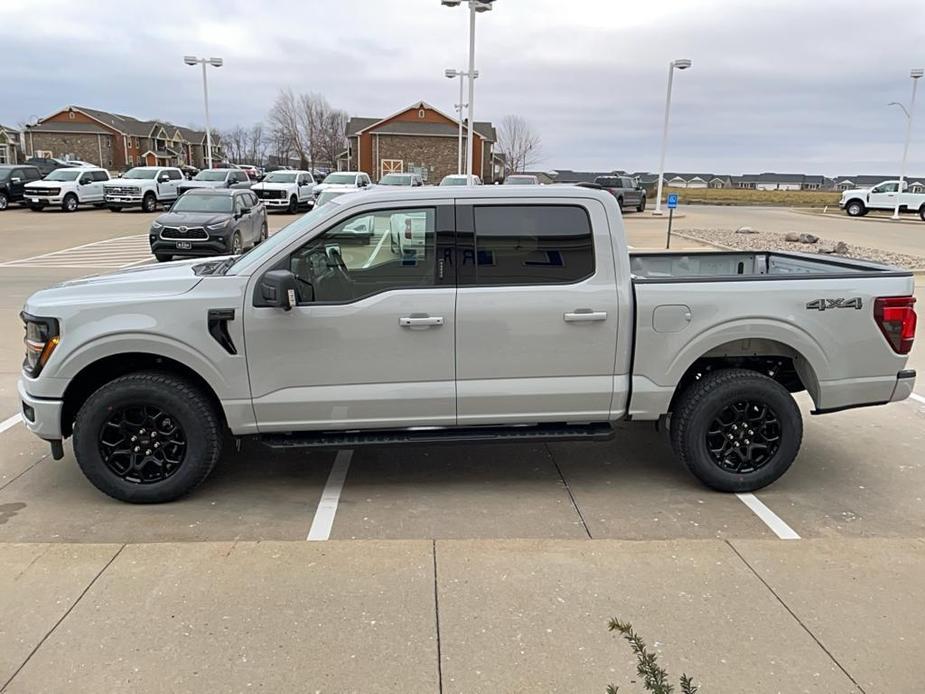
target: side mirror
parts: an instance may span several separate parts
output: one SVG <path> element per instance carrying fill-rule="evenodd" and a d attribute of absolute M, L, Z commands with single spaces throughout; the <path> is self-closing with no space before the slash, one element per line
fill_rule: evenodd
<path fill-rule="evenodd" d="M 10 179 L 12 183 L 17 183 L 21 182 L 21 179 L 18 177 L 13 177 Z"/>
<path fill-rule="evenodd" d="M 170 178 L 170 177 L 166 175 L 163 175 L 158 178 L 158 182 L 163 183 L 169 182 Z"/>
<path fill-rule="evenodd" d="M 253 208 L 245 207 L 240 212 L 241 216 L 247 215 L 247 214 L 251 213 L 252 209 Z"/>
<path fill-rule="evenodd" d="M 297 284 L 294 273 L 287 270 L 270 270 L 259 279 L 257 288 L 258 296 L 254 306 L 283 308 L 287 312 L 297 305 Z"/>

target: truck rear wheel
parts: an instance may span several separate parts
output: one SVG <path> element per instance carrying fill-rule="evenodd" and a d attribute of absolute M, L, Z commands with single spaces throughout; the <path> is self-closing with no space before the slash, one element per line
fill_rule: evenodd
<path fill-rule="evenodd" d="M 740 369 L 722 369 L 708 374 L 691 384 L 681 395 L 671 416 L 671 436 L 673 449 L 685 466 L 705 485 L 723 492 L 750 492 L 771 484 L 788 470 L 800 449 L 803 427 L 800 411 L 790 393 L 776 381 L 758 372 Z"/>
<path fill-rule="evenodd" d="M 111 497 L 131 503 L 158 503 L 172 501 L 189 493 L 209 475 L 221 454 L 222 434 L 219 418 L 214 406 L 201 390 L 185 379 L 171 374 L 151 371 L 132 373 L 109 382 L 92 394 L 80 409 L 75 420 L 73 444 L 78 465 L 93 485 Z"/>
<path fill-rule="evenodd" d="M 846 206 L 846 211 L 849 216 L 857 217 L 863 216 L 868 212 L 863 202 L 859 200 L 851 200 Z"/>
<path fill-rule="evenodd" d="M 640 201 L 637 207 L 637 212 L 644 212 L 646 208 L 646 196 L 644 195 L 640 197 Z"/>

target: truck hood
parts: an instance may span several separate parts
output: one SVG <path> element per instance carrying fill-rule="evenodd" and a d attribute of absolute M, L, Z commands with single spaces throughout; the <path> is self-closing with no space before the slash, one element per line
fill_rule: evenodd
<path fill-rule="evenodd" d="M 871 188 L 857 188 L 843 191 L 842 196 L 843 198 L 849 196 L 866 196 L 871 190 Z"/>
<path fill-rule="evenodd" d="M 32 181 L 25 184 L 25 189 L 43 189 L 51 187 L 57 187 L 61 188 L 74 185 L 75 181 L 50 181 L 40 180 L 38 181 Z"/>
<path fill-rule="evenodd" d="M 177 227 L 180 226 L 195 227 L 212 225 L 220 223 L 226 223 L 230 221 L 232 217 L 231 212 L 167 212 L 156 218 L 155 222 L 165 226 Z"/>
<path fill-rule="evenodd" d="M 35 293 L 27 299 L 24 310 L 33 315 L 55 317 L 58 308 L 93 303 L 141 303 L 148 299 L 184 294 L 194 288 L 203 279 L 194 272 L 194 266 L 203 264 L 203 259 L 190 259 L 179 261 L 133 268 L 102 275 L 66 281 Z"/>
<path fill-rule="evenodd" d="M 251 186 L 251 190 L 290 190 L 297 187 L 295 183 L 277 183 L 269 182 L 271 183 L 260 182 Z"/>

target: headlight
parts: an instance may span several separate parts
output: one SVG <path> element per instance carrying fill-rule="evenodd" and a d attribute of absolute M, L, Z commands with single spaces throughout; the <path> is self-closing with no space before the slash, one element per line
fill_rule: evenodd
<path fill-rule="evenodd" d="M 34 378 L 39 374 L 49 359 L 60 340 L 58 323 L 56 319 L 35 317 L 25 313 L 20 313 L 25 326 L 25 336 L 24 341 L 26 354 L 23 364 L 23 368 L 27 375 Z"/>
<path fill-rule="evenodd" d="M 205 228 L 211 231 L 219 231 L 227 227 L 229 222 L 224 220 L 224 222 L 208 225 Z"/>
<path fill-rule="evenodd" d="M 151 231 L 155 231 L 159 230 L 163 228 L 163 224 L 160 223 L 155 221 L 151 225 Z"/>

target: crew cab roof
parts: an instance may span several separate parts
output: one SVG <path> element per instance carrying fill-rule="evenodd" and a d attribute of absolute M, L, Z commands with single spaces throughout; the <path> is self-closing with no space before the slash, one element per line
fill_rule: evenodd
<path fill-rule="evenodd" d="M 616 205 L 613 195 L 605 191 L 565 184 L 558 186 L 461 186 L 443 187 L 439 186 L 410 188 L 386 186 L 347 194 L 351 200 L 366 202 L 398 202 L 406 200 L 487 199 L 531 199 L 540 200 L 559 199 L 563 200 L 579 198 L 589 199 L 598 199 Z M 346 195 L 338 201 L 347 204 Z"/>

